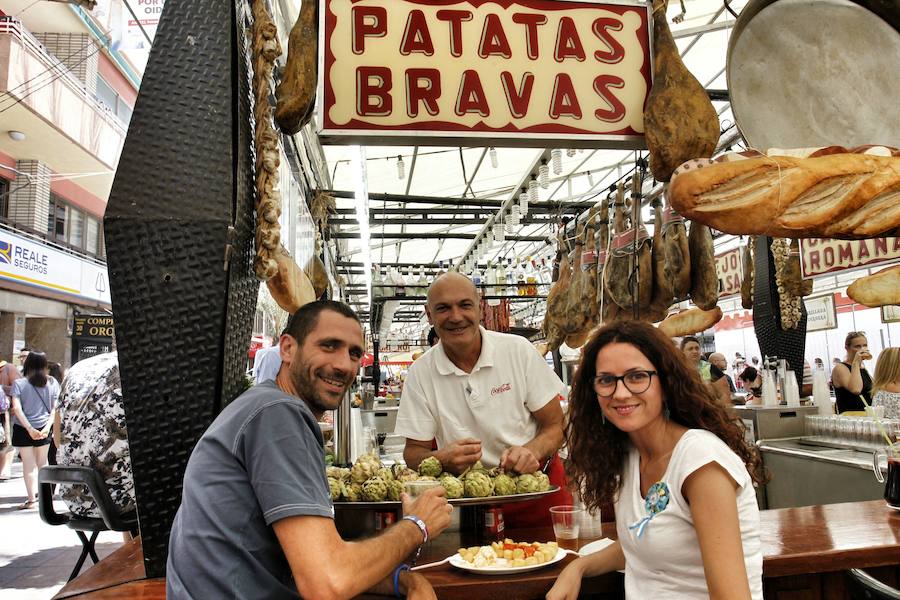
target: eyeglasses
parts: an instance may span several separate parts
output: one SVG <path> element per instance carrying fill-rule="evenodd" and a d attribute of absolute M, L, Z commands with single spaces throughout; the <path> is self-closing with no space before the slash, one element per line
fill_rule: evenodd
<path fill-rule="evenodd" d="M 602 374 L 594 377 L 593 381 L 594 389 L 599 397 L 606 398 L 613 396 L 616 390 L 619 381 L 622 381 L 626 389 L 633 394 L 639 394 L 644 392 L 650 387 L 653 375 L 657 375 L 657 371 L 641 370 L 635 370 L 627 373 L 621 376 L 617 376 L 609 374 Z"/>

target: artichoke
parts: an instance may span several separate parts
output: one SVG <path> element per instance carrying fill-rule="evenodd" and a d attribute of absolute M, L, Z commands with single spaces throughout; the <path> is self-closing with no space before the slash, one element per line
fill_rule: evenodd
<path fill-rule="evenodd" d="M 404 483 L 400 481 L 396 480 L 392 480 L 387 482 L 387 499 L 393 501 L 400 501 L 400 496 L 404 491 Z"/>
<path fill-rule="evenodd" d="M 467 474 L 464 481 L 464 493 L 466 497 L 478 498 L 491 496 L 493 492 L 493 482 L 489 476 L 482 471 L 475 471 Z"/>
<path fill-rule="evenodd" d="M 361 458 L 352 466 L 350 475 L 352 482 L 361 484 L 375 475 L 376 472 L 381 468 L 379 463 L 368 460 L 364 460 Z"/>
<path fill-rule="evenodd" d="M 413 481 L 436 481 L 437 479 L 436 477 L 430 476 L 424 475 L 426 476 L 420 476 L 416 477 Z"/>
<path fill-rule="evenodd" d="M 331 466 L 325 468 L 326 476 L 335 479 L 346 482 L 349 482 L 350 478 L 350 474 L 351 470 L 348 468 L 343 468 Z"/>
<path fill-rule="evenodd" d="M 511 495 L 516 494 L 517 488 L 516 479 L 505 473 L 500 473 L 493 479 L 494 489 L 494 495 L 500 496 L 503 495 Z"/>
<path fill-rule="evenodd" d="M 394 478 L 399 481 L 403 482 L 416 480 L 419 476 L 417 472 L 411 469 L 403 467 L 399 471 L 395 470 Z"/>
<path fill-rule="evenodd" d="M 464 486 L 462 481 L 453 475 L 446 474 L 439 479 L 441 486 L 445 489 L 447 498 L 452 499 L 461 498 L 464 493 Z"/>
<path fill-rule="evenodd" d="M 419 466 L 418 471 L 420 475 L 427 476 L 436 477 L 441 474 L 443 469 L 439 460 L 435 456 L 430 456 L 422 461 Z"/>
<path fill-rule="evenodd" d="M 385 481 L 378 477 L 373 477 L 362 483 L 362 499 L 366 501 L 375 502 L 385 501 L 388 493 L 388 487 Z"/>
<path fill-rule="evenodd" d="M 331 498 L 332 501 L 336 501 L 340 499 L 344 493 L 343 485 L 340 480 L 328 476 L 327 481 L 328 481 Z"/>
<path fill-rule="evenodd" d="M 532 474 L 522 474 L 517 479 L 516 483 L 517 493 L 521 494 L 528 493 L 539 492 L 540 481 Z"/>
<path fill-rule="evenodd" d="M 549 490 L 551 486 L 550 482 L 549 477 L 546 473 L 540 471 L 536 471 L 534 475 L 538 481 L 538 491 L 544 492 Z"/>
<path fill-rule="evenodd" d="M 352 502 L 357 502 L 362 500 L 362 484 L 355 482 L 345 486 L 344 492 L 344 496 L 347 501 Z"/>
<path fill-rule="evenodd" d="M 383 467 L 376 471 L 375 476 L 380 478 L 386 482 L 394 480 L 393 472 L 391 468 Z"/>

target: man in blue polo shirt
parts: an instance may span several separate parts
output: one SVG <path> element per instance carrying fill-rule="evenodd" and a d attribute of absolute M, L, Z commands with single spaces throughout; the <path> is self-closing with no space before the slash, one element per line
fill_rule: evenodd
<path fill-rule="evenodd" d="M 306 304 L 293 315 L 280 341 L 282 365 L 275 380 L 254 386 L 224 409 L 197 443 L 186 468 L 182 502 L 171 531 L 167 571 L 167 598 L 217 598 L 350 598 L 367 591 L 386 594 L 405 594 L 411 598 L 434 598 L 434 591 L 420 574 L 398 570 L 401 561 L 431 536 L 436 536 L 449 525 L 451 508 L 441 488 L 430 490 L 413 502 L 404 497 L 404 519 L 371 540 L 344 542 L 335 528 L 328 484 L 325 475 L 323 440 L 317 423 L 324 411 L 338 408 L 357 373 L 364 350 L 362 328 L 356 315 L 347 305 L 329 300 Z"/>

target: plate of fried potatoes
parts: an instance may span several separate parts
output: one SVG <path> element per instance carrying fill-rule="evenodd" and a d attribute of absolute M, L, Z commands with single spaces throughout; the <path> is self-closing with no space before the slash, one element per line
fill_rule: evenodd
<path fill-rule="evenodd" d="M 561 561 L 566 556 L 566 551 L 559 548 L 556 542 L 540 543 L 541 542 L 523 543 L 507 539 L 501 542 L 495 542 L 488 546 L 461 548 L 449 560 L 450 564 L 458 568 L 475 573 L 491 575 L 513 574 L 538 569 Z"/>

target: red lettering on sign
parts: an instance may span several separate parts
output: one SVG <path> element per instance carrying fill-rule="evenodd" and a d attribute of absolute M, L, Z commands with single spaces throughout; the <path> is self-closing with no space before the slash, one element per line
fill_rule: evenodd
<path fill-rule="evenodd" d="M 358 55 L 364 52 L 366 37 L 384 37 L 387 33 L 387 10 L 383 7 L 376 7 L 356 6 L 351 9 L 352 21 L 352 51 Z"/>
<path fill-rule="evenodd" d="M 458 116 L 463 116 L 469 113 L 477 113 L 484 117 L 489 116 L 490 111 L 487 99 L 478 72 L 472 69 L 464 71 L 461 81 L 455 111 Z"/>
<path fill-rule="evenodd" d="M 570 76 L 565 73 L 556 74 L 550 107 L 550 118 L 557 119 L 564 115 L 573 117 L 577 119 L 582 119 L 582 111 Z"/>
<path fill-rule="evenodd" d="M 450 27 L 450 43 L 452 56 L 459 57 L 462 55 L 462 32 L 461 27 L 462 23 L 472 20 L 473 16 L 471 11 L 461 10 L 439 10 L 436 14 L 437 20 L 448 22 Z"/>
<path fill-rule="evenodd" d="M 506 70 L 501 73 L 501 78 L 511 115 L 516 118 L 521 118 L 525 116 L 530 102 L 530 99 L 534 84 L 535 77 L 533 73 L 527 72 L 523 74 L 520 85 L 516 89 L 512 74 Z"/>
<path fill-rule="evenodd" d="M 613 31 L 621 31 L 624 25 L 618 20 L 611 18 L 597 18 L 592 25 L 592 30 L 596 37 L 608 47 L 608 51 L 595 51 L 594 56 L 596 60 L 608 64 L 615 64 L 621 62 L 625 56 L 625 48 L 608 32 Z"/>
<path fill-rule="evenodd" d="M 848 243 L 844 243 L 838 247 L 838 261 L 840 262 L 851 261 L 853 258 L 853 251 L 852 244 Z"/>
<path fill-rule="evenodd" d="M 613 75 L 600 75 L 594 79 L 593 86 L 594 91 L 607 103 L 609 109 L 599 109 L 595 110 L 594 114 L 597 119 L 607 122 L 616 122 L 621 120 L 626 114 L 626 110 L 624 105 L 609 88 L 613 88 L 620 89 L 624 87 L 624 80 L 617 76 Z"/>
<path fill-rule="evenodd" d="M 420 101 L 425 104 L 425 109 L 431 116 L 435 116 L 439 113 L 438 100 L 441 94 L 441 83 L 440 72 L 436 69 L 412 68 L 405 71 L 407 94 L 407 114 L 411 117 L 418 117 Z"/>
<path fill-rule="evenodd" d="M 876 257 L 882 256 L 887 254 L 887 238 L 875 238 L 873 241 L 874 249 Z"/>
<path fill-rule="evenodd" d="M 434 47 L 430 33 L 424 13 L 420 10 L 413 10 L 409 13 L 399 52 L 404 55 L 408 55 L 412 53 L 420 53 L 431 57 L 434 53 Z"/>
<path fill-rule="evenodd" d="M 893 251 L 896 252 L 900 251 L 900 236 L 898 236 L 893 238 L 894 242 L 893 243 Z"/>
<path fill-rule="evenodd" d="M 514 13 L 512 19 L 514 23 L 526 26 L 526 45 L 527 55 L 530 60 L 537 60 L 539 53 L 539 45 L 537 31 L 538 26 L 546 25 L 548 18 L 540 14 Z"/>
<path fill-rule="evenodd" d="M 562 62 L 568 58 L 574 58 L 581 62 L 585 60 L 585 52 L 572 17 L 562 17 L 559 23 L 554 57 L 557 62 Z"/>
<path fill-rule="evenodd" d="M 501 56 L 508 59 L 511 57 L 511 49 L 509 43 L 498 15 L 489 12 L 485 19 L 480 42 L 478 53 L 481 58 L 487 58 L 493 55 Z"/>
<path fill-rule="evenodd" d="M 825 247 L 823 250 L 823 256 L 826 267 L 830 268 L 835 266 L 835 258 L 834 251 L 832 247 Z"/>
<path fill-rule="evenodd" d="M 392 114 L 392 100 L 390 94 L 392 86 L 392 76 L 390 68 L 384 67 L 358 67 L 357 72 L 357 113 L 361 116 L 386 116 Z"/>
<path fill-rule="evenodd" d="M 859 246 L 859 254 L 858 258 L 861 260 L 870 256 L 870 254 L 867 243 L 864 241 L 860 241 Z"/>
<path fill-rule="evenodd" d="M 820 260 L 820 255 L 819 251 L 811 251 L 808 256 L 809 260 L 810 271 L 819 272 L 821 267 Z"/>

